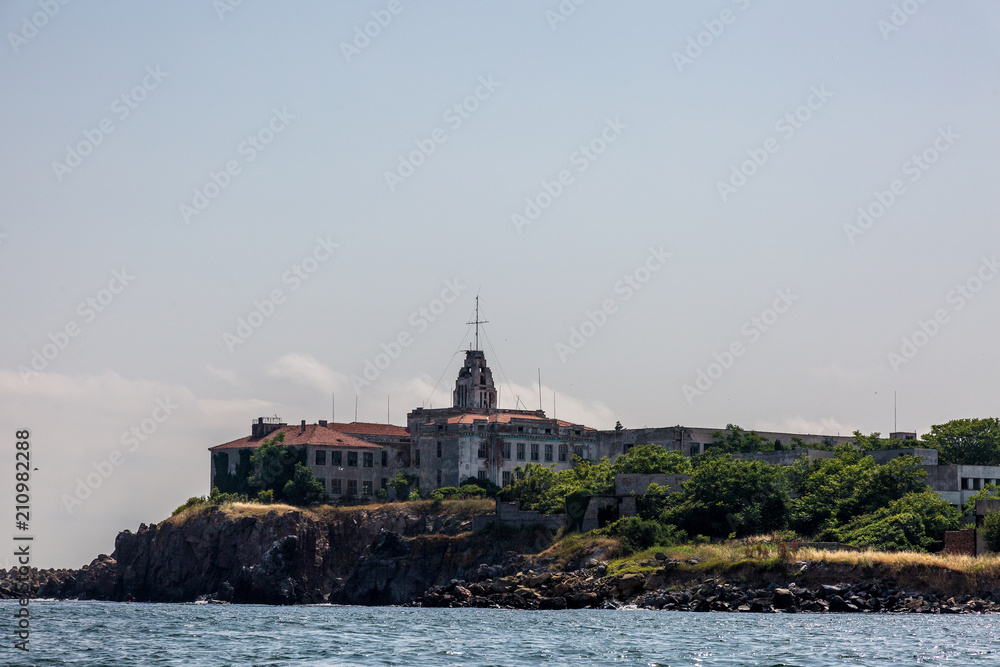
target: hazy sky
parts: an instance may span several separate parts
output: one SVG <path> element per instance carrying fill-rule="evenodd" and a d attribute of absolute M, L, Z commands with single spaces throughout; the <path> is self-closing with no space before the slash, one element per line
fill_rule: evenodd
<path fill-rule="evenodd" d="M 1 4 L 0 257 L 4 323 L 0 337 L 0 438 L 6 440 L 0 497 L 13 534 L 15 429 L 31 431 L 31 527 L 39 566 L 78 566 L 112 547 L 117 531 L 160 520 L 189 497 L 209 492 L 209 446 L 246 435 L 255 416 L 329 420 L 334 392 L 340 419 L 375 420 L 404 424 L 407 411 L 421 405 L 447 406 L 479 292 L 490 345 L 484 345 L 505 406 L 537 406 L 540 367 L 544 409 L 587 425 L 745 427 L 831 433 L 892 431 L 894 390 L 900 429 L 922 431 L 953 418 L 995 416 L 1000 290 L 997 229 L 1000 128 L 1000 8 L 993 2 L 714 0 L 710 2 L 288 2 L 197 0 L 145 3 L 10 0 Z"/>

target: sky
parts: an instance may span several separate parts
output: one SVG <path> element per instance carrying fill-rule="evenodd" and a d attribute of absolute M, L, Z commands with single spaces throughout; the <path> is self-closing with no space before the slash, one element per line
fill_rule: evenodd
<path fill-rule="evenodd" d="M 994 2 L 731 0 L 615 3 L 597 0 L 475 2 L 195 0 L 141 3 L 8 0 L 0 5 L 0 292 L 5 322 L 0 331 L 0 499 L 9 535 L 33 535 L 33 565 L 75 568 L 112 549 L 117 532 L 162 520 L 189 497 L 209 492 L 209 447 L 246 435 L 257 416 L 318 420 L 404 423 L 409 409 L 448 406 L 479 295 L 485 352 L 500 386 L 501 407 L 539 407 L 558 417 L 598 428 L 682 425 L 823 433 L 918 431 L 957 418 L 995 416 L 1000 290 L 997 229 L 1000 128 L 1000 8 Z M 17 431 L 28 431 L 30 526 L 15 527 Z"/>

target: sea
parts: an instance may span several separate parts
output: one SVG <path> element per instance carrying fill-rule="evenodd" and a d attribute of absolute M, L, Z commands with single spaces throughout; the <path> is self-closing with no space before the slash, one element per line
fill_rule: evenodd
<path fill-rule="evenodd" d="M 281 606 L 31 601 L 28 652 L 14 648 L 17 601 L 5 601 L 0 604 L 3 645 L 0 649 L 0 665 L 68 665 L 80 667 L 159 666 L 203 666 L 382 665 L 485 666 L 586 665 L 711 666 L 715 665 L 812 666 L 841 665 L 1000 665 L 1000 616 L 980 615 L 945 616 L 935 615 L 694 613 L 639 610 L 528 611 L 334 606 Z"/>

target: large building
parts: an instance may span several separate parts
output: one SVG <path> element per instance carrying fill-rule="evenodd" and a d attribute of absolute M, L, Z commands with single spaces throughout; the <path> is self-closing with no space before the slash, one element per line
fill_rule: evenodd
<path fill-rule="evenodd" d="M 453 407 L 437 409 L 417 408 L 409 413 L 407 421 L 411 442 L 410 473 L 418 476 L 420 490 L 427 490 L 448 486 L 457 486 L 470 477 L 488 481 L 501 486 L 508 484 L 514 469 L 531 462 L 552 465 L 558 470 L 572 467 L 573 454 L 588 459 L 601 457 L 596 441 L 597 431 L 589 427 L 547 417 L 543 411 L 497 409 L 497 391 L 483 351 L 469 349 L 453 390 Z"/>

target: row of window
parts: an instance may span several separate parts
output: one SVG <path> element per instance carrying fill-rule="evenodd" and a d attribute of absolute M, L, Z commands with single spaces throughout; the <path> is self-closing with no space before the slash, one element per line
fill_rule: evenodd
<path fill-rule="evenodd" d="M 330 457 L 330 466 L 344 466 L 344 452 L 337 450 L 331 450 Z M 346 463 L 347 467 L 358 467 L 359 453 L 355 451 L 346 451 Z M 315 452 L 315 465 L 319 466 L 323 466 L 327 465 L 327 450 L 317 449 Z M 374 466 L 375 457 L 373 452 L 363 452 L 362 462 L 364 467 L 370 468 Z M 381 467 L 388 467 L 388 453 L 385 451 L 381 451 Z"/>
<path fill-rule="evenodd" d="M 327 487 L 327 480 L 321 477 L 319 480 L 323 487 L 324 491 L 328 491 L 332 495 L 358 496 L 358 480 L 350 479 L 346 480 L 346 494 L 344 480 L 337 478 L 329 479 L 329 490 Z M 361 496 L 374 496 L 374 481 L 361 481 Z M 381 478 L 381 488 L 386 489 L 388 482 L 388 478 Z"/>
<path fill-rule="evenodd" d="M 530 443 L 530 461 L 539 461 L 542 450 L 538 443 Z M 527 443 L 516 443 L 516 460 L 526 460 Z M 558 460 L 565 463 L 568 459 L 568 445 L 563 444 L 558 447 Z M 544 447 L 544 461 L 552 463 L 554 449 L 553 445 L 547 443 Z M 478 458 L 483 459 L 488 458 L 487 443 L 481 441 L 478 450 Z M 511 443 L 503 442 L 503 456 L 504 460 L 510 460 L 512 450 Z M 583 446 L 574 446 L 574 452 L 575 456 L 583 457 Z"/>
<path fill-rule="evenodd" d="M 502 471 L 502 486 L 508 486 L 511 482 L 511 471 Z M 489 480 L 489 476 L 487 470 L 479 470 L 477 474 L 478 479 L 483 480 Z M 439 487 L 440 485 L 440 472 L 439 474 Z"/>

